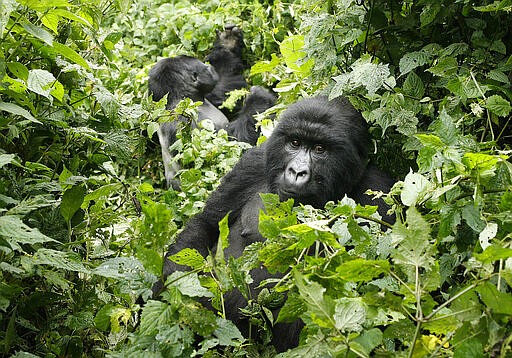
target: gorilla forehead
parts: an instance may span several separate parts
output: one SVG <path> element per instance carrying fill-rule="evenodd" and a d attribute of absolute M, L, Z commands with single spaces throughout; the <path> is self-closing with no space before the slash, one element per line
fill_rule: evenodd
<path fill-rule="evenodd" d="M 340 141 L 349 140 L 355 142 L 365 142 L 367 137 L 366 123 L 358 111 L 357 112 L 347 100 L 343 98 L 338 98 L 330 101 L 324 95 L 311 98 L 307 98 L 290 105 L 287 110 L 282 113 L 279 123 L 275 131 L 286 137 L 294 136 L 304 140 L 308 140 L 323 143 L 341 144 Z"/>

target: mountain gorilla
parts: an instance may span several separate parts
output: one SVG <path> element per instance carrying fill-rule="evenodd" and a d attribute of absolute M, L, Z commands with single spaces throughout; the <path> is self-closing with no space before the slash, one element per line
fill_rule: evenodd
<path fill-rule="evenodd" d="M 365 122 L 360 114 L 344 99 L 329 100 L 321 96 L 302 100 L 292 105 L 282 113 L 278 124 L 266 142 L 259 147 L 252 148 L 245 153 L 233 170 L 224 177 L 220 186 L 212 194 L 202 212 L 190 220 L 165 257 L 175 254 L 185 248 L 193 248 L 205 256 L 215 251 L 219 235 L 218 222 L 229 212 L 230 245 L 225 251 L 226 256 L 240 257 L 246 245 L 265 240 L 258 231 L 259 212 L 263 207 L 259 193 L 276 193 L 282 201 L 293 197 L 296 204 L 309 204 L 320 209 L 329 201 L 339 201 L 345 194 L 362 204 L 378 205 L 378 210 L 385 220 L 394 220 L 387 213 L 388 206 L 381 200 L 373 200 L 363 193 L 368 189 L 388 191 L 394 182 L 377 169 L 367 167 L 368 135 Z M 276 324 L 273 328 L 273 343 L 279 352 L 297 345 L 302 322 L 288 324 Z M 226 317 L 236 324 L 244 335 L 248 336 L 249 322 L 238 311 L 248 303 L 240 293 L 234 290 L 225 296 Z M 259 282 L 272 276 L 264 269 L 250 271 L 254 281 L 251 285 L 253 297 L 257 297 Z M 164 266 L 164 277 L 178 270 L 188 269 L 167 259 Z"/>
<path fill-rule="evenodd" d="M 157 62 L 153 68 L 149 71 L 149 91 L 153 96 L 153 100 L 157 101 L 167 95 L 167 109 L 173 109 L 183 99 L 187 97 L 195 101 L 199 101 L 203 102 L 198 109 L 198 120 L 211 119 L 217 129 L 225 128 L 228 123 L 226 116 L 214 106 L 205 98 L 206 94 L 210 93 L 218 81 L 218 75 L 212 66 L 207 65 L 195 58 L 187 56 L 178 56 L 176 57 L 163 59 Z M 174 178 L 178 168 L 171 165 L 172 155 L 169 150 L 169 146 L 176 141 L 176 136 L 177 122 L 166 122 L 161 125 L 158 131 L 158 136 L 161 147 L 167 185 L 177 188 L 178 185 Z M 180 116 L 179 120 L 186 120 Z"/>
<path fill-rule="evenodd" d="M 217 37 L 213 47 L 206 59 L 215 69 L 219 76 L 218 82 L 212 90 L 206 97 L 213 105 L 219 108 L 227 98 L 227 93 L 234 90 L 247 87 L 247 83 L 243 75 L 244 67 L 242 56 L 242 50 L 244 45 L 242 32 L 239 27 L 232 25 L 226 25 L 223 32 L 217 31 Z M 226 109 L 221 109 L 226 116 L 230 117 L 240 109 L 240 104 L 232 112 Z"/>

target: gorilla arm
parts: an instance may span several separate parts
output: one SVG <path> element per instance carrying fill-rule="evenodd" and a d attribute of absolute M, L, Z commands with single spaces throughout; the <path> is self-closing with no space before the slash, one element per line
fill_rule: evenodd
<path fill-rule="evenodd" d="M 263 149 L 255 146 L 246 152 L 235 166 L 223 179 L 219 187 L 215 190 L 207 201 L 203 211 L 191 219 L 182 232 L 178 236 L 175 243 L 170 247 L 165 260 L 163 273 L 165 277 L 177 270 L 186 270 L 187 268 L 170 261 L 168 257 L 177 253 L 185 248 L 194 248 L 204 257 L 214 250 L 218 241 L 219 233 L 218 222 L 229 213 L 229 226 L 235 232 L 242 232 L 243 217 L 242 213 L 248 209 L 246 205 L 256 205 L 253 199 L 258 193 L 267 191 Z M 239 247 L 246 247 L 236 242 L 234 246 Z M 238 235 L 232 240 L 242 240 Z M 237 252 L 232 254 L 242 254 Z"/>

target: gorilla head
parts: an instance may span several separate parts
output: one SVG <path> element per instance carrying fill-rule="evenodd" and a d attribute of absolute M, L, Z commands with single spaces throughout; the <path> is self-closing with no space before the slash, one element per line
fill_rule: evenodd
<path fill-rule="evenodd" d="M 339 199 L 351 191 L 361 178 L 366 167 L 368 138 L 365 122 L 361 116 L 346 100 L 338 99 L 330 101 L 325 97 L 317 97 L 303 100 L 292 105 L 282 114 L 280 121 L 266 145 L 266 170 L 270 191 L 279 195 L 281 201 L 293 197 L 296 203 L 309 204 L 315 207 L 323 207 L 327 201 Z"/>
<path fill-rule="evenodd" d="M 217 73 L 213 67 L 205 64 L 199 60 L 189 56 L 182 55 L 171 58 L 162 59 L 149 71 L 149 90 L 153 95 L 153 100 L 158 101 L 168 93 L 168 99 L 167 108 L 172 109 L 181 100 L 187 97 L 195 101 L 204 101 L 205 95 L 212 91 L 216 84 L 219 78 Z"/>

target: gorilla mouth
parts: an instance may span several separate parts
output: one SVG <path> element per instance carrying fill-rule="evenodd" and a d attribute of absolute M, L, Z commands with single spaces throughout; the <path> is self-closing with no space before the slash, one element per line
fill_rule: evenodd
<path fill-rule="evenodd" d="M 291 198 L 294 199 L 294 205 L 298 205 L 299 203 L 305 205 L 311 205 L 315 207 L 322 207 L 321 200 L 322 200 L 319 196 L 312 193 L 304 192 L 300 192 L 293 190 L 281 188 L 278 192 L 279 197 L 281 201 L 285 201 Z"/>

